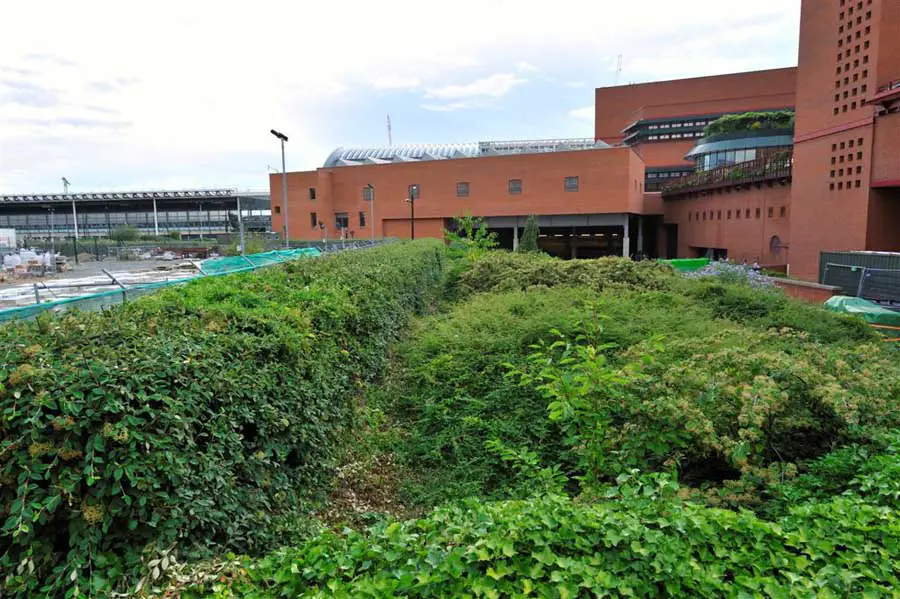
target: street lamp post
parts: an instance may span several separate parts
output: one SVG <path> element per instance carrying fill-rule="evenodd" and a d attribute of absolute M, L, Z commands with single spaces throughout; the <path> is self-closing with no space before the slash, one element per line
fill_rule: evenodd
<path fill-rule="evenodd" d="M 286 249 L 290 247 L 288 217 L 287 194 L 287 182 L 285 162 L 285 149 L 284 145 L 288 140 L 287 136 L 271 128 L 270 133 L 279 139 L 281 143 L 282 163 L 282 209 L 284 221 L 283 228 Z"/>
<path fill-rule="evenodd" d="M 74 226 L 74 232 L 75 240 L 77 241 L 79 237 L 79 233 L 77 219 L 77 215 L 76 206 L 74 198 L 71 200 Z M 64 188 L 64 194 L 68 196 L 68 190 L 70 183 L 66 177 L 62 177 L 61 180 L 63 184 Z"/>
<path fill-rule="evenodd" d="M 410 228 L 411 240 L 415 240 L 415 217 L 414 208 L 416 197 L 418 194 L 418 185 L 411 185 L 409 188 L 409 193 L 408 202 L 410 206 Z"/>
<path fill-rule="evenodd" d="M 366 188 L 368 191 L 368 199 L 370 203 L 370 218 L 371 240 L 374 245 L 375 237 L 375 216 L 374 212 L 375 206 L 375 189 L 372 184 L 368 184 Z"/>

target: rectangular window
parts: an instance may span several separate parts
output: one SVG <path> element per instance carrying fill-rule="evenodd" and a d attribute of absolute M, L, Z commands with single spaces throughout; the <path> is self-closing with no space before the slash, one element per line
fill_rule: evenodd
<path fill-rule="evenodd" d="M 281 214 L 281 207 L 277 205 L 274 208 L 274 213 L 277 214 Z"/>
<path fill-rule="evenodd" d="M 508 190 L 509 194 L 514 195 L 518 195 L 522 193 L 523 183 L 521 179 L 510 179 L 508 182 Z"/>
<path fill-rule="evenodd" d="M 575 192 L 579 191 L 579 176 L 569 176 L 565 177 L 564 184 L 564 188 L 566 192 Z"/>
<path fill-rule="evenodd" d="M 690 212 L 688 212 L 688 221 L 691 222 L 692 220 L 692 213 Z"/>
<path fill-rule="evenodd" d="M 468 197 L 470 192 L 470 187 L 468 182 L 458 182 L 456 185 L 456 197 Z"/>
<path fill-rule="evenodd" d="M 786 207 L 782 206 L 780 209 L 780 217 L 785 217 L 786 215 Z"/>
<path fill-rule="evenodd" d="M 311 212 L 310 215 L 310 222 L 311 228 L 315 229 L 318 225 L 318 221 L 316 212 Z"/>
<path fill-rule="evenodd" d="M 362 192 L 363 200 L 368 202 L 373 200 L 374 196 L 374 187 L 367 186 L 362 188 Z"/>
<path fill-rule="evenodd" d="M 312 187 L 311 187 L 309 188 L 308 189 L 308 195 L 310 200 L 316 200 L 316 188 Z"/>
<path fill-rule="evenodd" d="M 345 229 L 349 228 L 349 217 L 348 213 L 335 213 L 335 222 L 337 230 Z"/>
<path fill-rule="evenodd" d="M 722 220 L 722 211 L 720 210 L 718 211 L 717 212 L 717 220 Z"/>
<path fill-rule="evenodd" d="M 732 216 L 732 210 L 728 210 L 727 213 L 727 220 L 731 220 Z"/>
<path fill-rule="evenodd" d="M 408 194 L 407 198 L 410 198 L 414 200 L 418 200 L 420 196 L 420 188 L 418 184 L 411 184 L 408 188 Z"/>
<path fill-rule="evenodd" d="M 360 211 L 359 214 L 359 227 L 361 228 L 365 228 L 366 226 L 366 212 L 364 211 Z"/>
<path fill-rule="evenodd" d="M 761 209 L 756 207 L 755 214 L 756 219 L 760 219 L 761 213 Z"/>

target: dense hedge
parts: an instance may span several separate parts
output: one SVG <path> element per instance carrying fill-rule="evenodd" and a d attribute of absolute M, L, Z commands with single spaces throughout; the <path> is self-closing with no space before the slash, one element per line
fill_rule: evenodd
<path fill-rule="evenodd" d="M 645 290 L 662 289 L 671 285 L 677 275 L 668 265 L 655 261 L 638 262 L 621 258 L 603 258 L 595 260 L 561 260 L 542 254 L 493 251 L 478 257 L 459 278 L 458 285 L 465 293 L 525 290 L 533 287 L 586 286 L 598 291 L 606 288 L 627 287 Z"/>
<path fill-rule="evenodd" d="M 766 130 L 783 130 L 790 133 L 794 129 L 795 119 L 793 111 L 769 111 L 767 112 L 749 112 L 740 114 L 726 115 L 710 123 L 704 130 L 704 136 L 707 137 L 743 131 Z"/>
<path fill-rule="evenodd" d="M 74 590 L 100 597 L 124 586 L 127 573 L 160 550 L 176 546 L 183 552 L 201 553 L 206 546 L 252 553 L 291 538 L 285 534 L 302 526 L 308 503 L 327 490 L 337 448 L 352 417 L 354 401 L 364 381 L 377 376 L 386 362 L 386 349 L 413 311 L 421 311 L 441 285 L 444 253 L 438 242 L 422 241 L 302 261 L 249 274 L 203 280 L 160 293 L 106 313 L 71 314 L 0 328 L 0 432 L 0 514 L 3 520 L 0 565 L 4 597 L 53 596 Z"/>
<path fill-rule="evenodd" d="M 532 477 L 542 466 L 557 468 L 571 491 L 586 473 L 608 481 L 624 469 L 667 471 L 676 466 L 683 481 L 710 488 L 708 501 L 757 508 L 772 485 L 802 472 L 809 461 L 843 444 L 866 443 L 900 423 L 900 414 L 890 406 L 900 394 L 900 368 L 867 325 L 788 298 L 782 292 L 715 280 L 686 280 L 656 266 L 611 259 L 582 263 L 496 252 L 474 258 L 457 280 L 468 291 L 510 288 L 514 291 L 476 293 L 444 313 L 426 318 L 398 348 L 397 372 L 376 403 L 391 415 L 399 432 L 391 449 L 408 470 L 401 486 L 407 504 L 431 506 L 448 499 L 473 496 L 499 498 L 527 496 L 534 488 Z M 581 431 L 571 430 L 563 418 L 550 418 L 553 404 L 579 413 Z M 591 430 L 592 448 L 583 442 L 584 430 Z M 533 355 L 533 345 L 543 342 L 546 348 Z M 560 350 L 546 349 L 556 340 Z"/>
<path fill-rule="evenodd" d="M 637 482 L 626 473 L 599 504 L 577 503 L 567 498 L 550 496 L 523 501 L 484 503 L 474 501 L 439 509 L 420 521 L 384 523 L 363 533 L 327 534 L 299 548 L 278 553 L 258 563 L 248 563 L 233 577 L 195 588 L 187 597 L 270 599 L 278 597 L 340 598 L 357 597 L 552 597 L 557 598 L 622 597 L 894 597 L 900 581 L 900 563 L 896 558 L 900 540 L 900 515 L 893 509 L 871 504 L 854 495 L 798 506 L 774 522 L 750 514 L 703 507 L 674 499 L 677 491 L 664 477 Z"/>

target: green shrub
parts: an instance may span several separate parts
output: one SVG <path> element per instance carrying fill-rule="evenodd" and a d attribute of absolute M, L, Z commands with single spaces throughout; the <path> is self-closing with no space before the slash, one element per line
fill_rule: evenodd
<path fill-rule="evenodd" d="M 404 432 L 398 451 L 411 474 L 405 490 L 411 502 L 430 505 L 449 499 L 473 496 L 509 496 L 522 481 L 508 464 L 485 445 L 494 439 L 514 448 L 535 448 L 541 457 L 557 463 L 562 460 L 559 429 L 546 419 L 546 403 L 535 389 L 521 389 L 507 377 L 507 363 L 520 363 L 529 352 L 529 345 L 547 337 L 551 329 L 568 330 L 582 312 L 581 306 L 591 298 L 589 289 L 562 289 L 527 293 L 517 292 L 495 295 L 482 295 L 453 307 L 450 312 L 423 320 L 397 349 L 399 373 L 386 393 L 390 403 L 387 408 Z"/>
<path fill-rule="evenodd" d="M 423 241 L 297 262 L 248 274 L 206 279 L 153 295 L 106 313 L 69 314 L 1 328 L 0 402 L 3 438 L 0 444 L 0 507 L 3 521 L 0 564 L 4 597 L 71 596 L 77 586 L 82 595 L 108 596 L 113 589 L 122 590 L 141 561 L 175 545 L 181 552 L 198 554 L 209 548 L 256 552 L 292 538 L 286 534 L 305 526 L 309 504 L 328 491 L 336 453 L 352 420 L 354 403 L 362 385 L 383 371 L 388 345 L 398 335 L 412 312 L 424 310 L 441 283 L 443 249 L 438 241 Z"/>
<path fill-rule="evenodd" d="M 750 288 L 746 285 L 738 285 L 703 279 L 681 282 L 683 293 L 712 310 L 715 316 L 763 330 L 788 328 L 808 334 L 812 340 L 828 344 L 839 343 L 857 344 L 876 340 L 878 335 L 861 319 L 832 313 L 817 306 L 789 298 L 782 293 L 774 293 Z"/>
<path fill-rule="evenodd" d="M 695 483 L 716 483 L 741 477 L 745 483 L 766 487 L 796 473 L 798 467 L 844 444 L 869 441 L 900 424 L 900 416 L 894 408 L 894 398 L 900 397 L 900 366 L 880 346 L 830 347 L 807 341 L 803 335 L 733 329 L 701 337 L 640 343 L 617 355 L 608 355 L 616 348 L 606 343 L 601 326 L 591 319 L 577 338 L 560 334 L 554 344 L 541 344 L 531 357 L 531 367 L 519 372 L 523 386 L 540 388 L 547 399 L 550 418 L 564 427 L 566 444 L 576 449 L 583 478 L 589 485 L 608 480 L 627 469 L 668 470 L 677 467 L 685 479 Z"/>
<path fill-rule="evenodd" d="M 723 116 L 709 124 L 704 131 L 705 137 L 751 130 L 781 130 L 789 132 L 794 130 L 794 111 L 768 111 L 766 112 L 751 112 Z"/>
<path fill-rule="evenodd" d="M 525 253 L 515 253 L 496 251 L 480 256 L 459 278 L 460 288 L 467 293 L 524 290 L 534 287 L 586 286 L 598 291 L 610 287 L 627 287 L 644 290 L 663 289 L 668 287 L 676 276 L 670 266 L 654 261 L 637 262 L 622 258 L 605 258 L 594 260 L 575 260 L 565 261 L 541 254 Z"/>
<path fill-rule="evenodd" d="M 895 559 L 900 540 L 900 518 L 895 510 L 870 505 L 857 498 L 839 498 L 825 503 L 800 505 L 779 521 L 765 521 L 749 513 L 706 508 L 674 500 L 675 488 L 663 478 L 650 479 L 641 485 L 625 474 L 601 504 L 583 504 L 555 495 L 523 501 L 485 503 L 475 501 L 443 508 L 418 521 L 383 523 L 363 533 L 326 534 L 300 547 L 276 553 L 259 562 L 244 562 L 233 577 L 193 588 L 185 597 L 272 599 L 279 597 L 538 597 L 581 598 L 611 596 L 660 597 L 807 597 L 892 596 L 900 584 L 900 563 Z"/>
<path fill-rule="evenodd" d="M 518 250 L 520 252 L 535 252 L 539 251 L 538 241 L 539 239 L 539 228 L 537 222 L 537 217 L 534 215 L 530 215 L 526 221 L 522 237 L 519 243 Z"/>

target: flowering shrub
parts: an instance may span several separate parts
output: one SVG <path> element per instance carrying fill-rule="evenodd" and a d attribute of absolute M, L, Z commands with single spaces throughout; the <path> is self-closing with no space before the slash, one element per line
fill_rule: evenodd
<path fill-rule="evenodd" d="M 718 260 L 711 263 L 699 271 L 684 273 L 687 278 L 699 278 L 714 277 L 725 283 L 745 284 L 757 289 L 776 289 L 774 283 L 768 278 L 761 275 L 759 271 L 748 266 L 725 260 Z"/>

